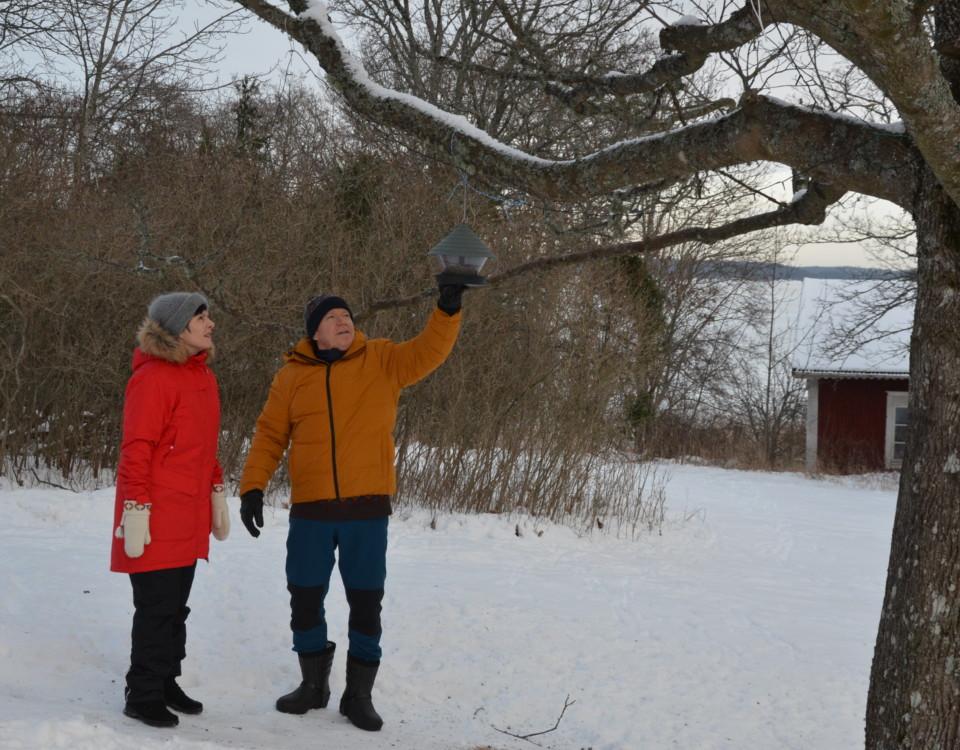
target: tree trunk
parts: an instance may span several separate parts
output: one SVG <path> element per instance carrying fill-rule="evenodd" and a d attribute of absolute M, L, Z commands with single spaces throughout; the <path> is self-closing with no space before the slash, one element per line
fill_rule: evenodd
<path fill-rule="evenodd" d="M 918 291 L 911 345 L 910 386 L 910 430 L 902 470 L 885 594 L 872 669 L 866 719 L 866 746 L 868 750 L 957 750 L 960 746 L 960 467 L 960 208 L 945 195 L 929 171 L 924 168 L 914 210 L 918 245 Z"/>

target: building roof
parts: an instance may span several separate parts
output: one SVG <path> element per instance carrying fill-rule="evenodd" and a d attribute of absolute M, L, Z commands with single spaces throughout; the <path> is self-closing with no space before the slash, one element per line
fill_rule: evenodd
<path fill-rule="evenodd" d="M 796 338 L 792 358 L 793 375 L 797 377 L 822 378 L 909 378 L 909 342 L 913 319 L 913 302 L 897 304 L 878 315 L 877 310 L 882 308 L 885 291 L 889 294 L 890 284 L 902 282 L 831 280 L 805 278 L 802 285 L 795 330 Z"/>

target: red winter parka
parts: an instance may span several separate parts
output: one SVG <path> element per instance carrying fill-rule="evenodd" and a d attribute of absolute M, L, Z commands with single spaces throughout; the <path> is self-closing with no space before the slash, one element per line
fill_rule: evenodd
<path fill-rule="evenodd" d="M 205 351 L 192 357 L 181 342 L 148 319 L 138 333 L 138 347 L 133 354 L 133 373 L 126 388 L 113 529 L 120 524 L 123 501 L 129 499 L 152 504 L 149 522 L 150 541 L 141 557 L 131 558 L 125 554 L 123 539 L 113 538 L 110 570 L 131 573 L 187 566 L 208 557 L 211 526 L 211 493 L 213 484 L 222 483 L 222 471 L 216 458 L 220 419 L 220 404 L 216 378 L 206 363 L 208 355 Z"/>

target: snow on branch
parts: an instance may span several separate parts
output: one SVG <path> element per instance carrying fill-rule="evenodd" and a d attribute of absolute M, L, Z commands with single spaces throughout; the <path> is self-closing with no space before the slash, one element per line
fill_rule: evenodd
<path fill-rule="evenodd" d="M 840 54 L 857 65 L 896 107 L 917 150 L 952 200 L 960 204 L 960 107 L 943 72 L 929 25 L 913 9 L 928 7 L 923 3 L 913 6 L 900 0 L 874 0 L 870 4 L 857 0 L 826 0 L 814 5 L 786 0 L 765 0 L 766 15 L 776 14 L 778 21 L 804 28 L 824 41 Z M 955 8 L 955 4 L 943 1 L 928 5 L 937 10 Z"/>
<path fill-rule="evenodd" d="M 690 18 L 662 29 L 660 33 L 660 43 L 663 50 L 680 52 L 705 59 L 711 53 L 734 50 L 759 36 L 767 26 L 772 24 L 771 14 L 758 12 L 758 6 L 763 4 L 763 0 L 747 0 L 744 7 L 734 12 L 724 21 L 713 24 L 702 23 Z"/>
<path fill-rule="evenodd" d="M 684 177 L 700 172 L 756 161 L 773 161 L 788 165 L 824 184 L 834 185 L 905 205 L 913 196 L 915 153 L 907 136 L 854 121 L 849 122 L 747 92 L 734 112 L 661 133 L 617 142 L 592 153 L 561 161 L 534 156 L 501 142 L 468 121 L 419 98 L 383 87 L 371 79 L 360 62 L 347 50 L 330 21 L 326 4 L 317 0 L 307 3 L 299 17 L 289 16 L 263 0 L 235 0 L 299 41 L 314 55 L 350 106 L 364 117 L 405 131 L 443 151 L 454 164 L 469 176 L 481 172 L 487 177 L 547 199 L 566 200 L 602 195 L 622 187 Z M 683 26 L 686 31 L 711 27 Z"/>
<path fill-rule="evenodd" d="M 681 23 L 664 28 L 659 37 L 664 50 L 702 56 L 715 52 L 730 51 L 758 36 L 766 27 L 775 23 L 788 23 L 808 30 L 853 62 L 884 92 L 900 113 L 917 148 L 954 201 L 960 203 L 960 106 L 941 70 L 935 49 L 937 39 L 931 39 L 924 21 L 924 13 L 935 8 L 946 15 L 947 3 L 915 2 L 911 5 L 894 0 L 876 0 L 868 4 L 857 0 L 825 0 L 812 4 L 793 2 L 789 0 L 745 0 L 744 6 L 724 21 L 716 24 Z M 938 18 L 937 28 L 941 28 L 944 18 Z"/>

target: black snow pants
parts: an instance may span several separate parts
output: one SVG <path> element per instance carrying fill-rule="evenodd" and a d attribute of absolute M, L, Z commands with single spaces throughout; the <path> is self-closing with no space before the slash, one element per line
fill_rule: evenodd
<path fill-rule="evenodd" d="M 163 700 L 163 683 L 167 678 L 179 676 L 181 661 L 185 658 L 186 628 L 185 623 L 190 611 L 187 603 L 195 575 L 196 563 L 189 566 L 130 574 L 135 608 L 132 631 L 131 665 L 126 677 L 127 701 Z"/>

